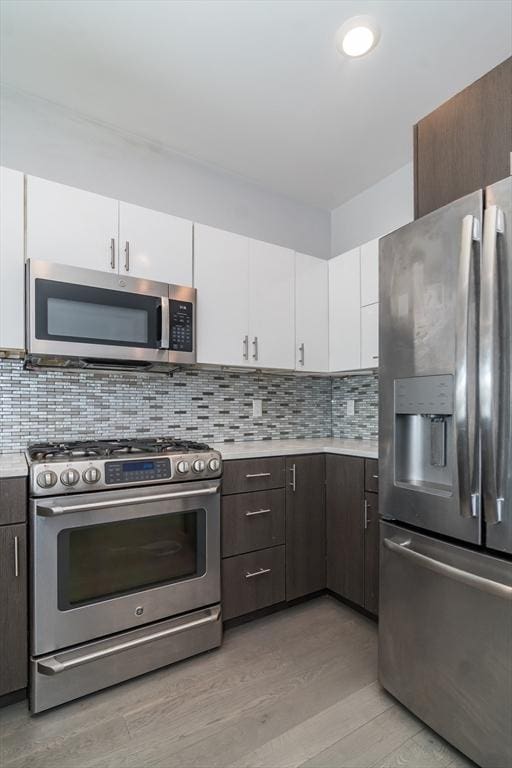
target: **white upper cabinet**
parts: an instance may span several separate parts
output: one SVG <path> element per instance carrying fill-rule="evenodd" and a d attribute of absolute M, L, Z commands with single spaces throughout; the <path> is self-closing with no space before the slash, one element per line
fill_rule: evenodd
<path fill-rule="evenodd" d="M 379 252 L 379 240 L 375 239 L 361 246 L 360 250 L 361 256 L 361 307 L 379 302 L 379 264 L 378 260 Z"/>
<path fill-rule="evenodd" d="M 235 234 L 199 224 L 194 224 L 194 284 L 198 293 L 196 322 L 197 358 L 198 363 L 209 364 L 241 366 L 249 364 L 249 310 L 248 306 L 249 284 L 249 243 L 248 238 Z"/>
<path fill-rule="evenodd" d="M 0 349 L 21 351 L 25 348 L 24 297 L 24 177 L 22 172 L 1 167 L 0 172 Z"/>
<path fill-rule="evenodd" d="M 35 177 L 27 176 L 26 223 L 26 258 L 69 264 L 68 265 L 110 272 L 118 270 L 117 240 L 118 236 L 118 201 L 113 199 Z"/>
<path fill-rule="evenodd" d="M 192 286 L 192 222 L 163 213 L 120 201 L 119 206 L 119 272 L 131 276 L 168 283 Z"/>
<path fill-rule="evenodd" d="M 288 369 L 295 369 L 295 252 L 289 249 L 260 241 L 249 239 L 249 305 L 250 363 L 258 367 Z"/>
<path fill-rule="evenodd" d="M 375 303 L 361 308 L 361 368 L 374 368 L 378 366 L 379 362 L 379 304 Z"/>
<path fill-rule="evenodd" d="M 329 270 L 329 365 L 330 371 L 347 371 L 359 369 L 361 358 L 361 335 L 360 262 L 360 249 L 356 248 L 332 259 L 328 262 Z"/>
<path fill-rule="evenodd" d="M 329 316 L 328 287 L 328 262 L 324 260 L 300 253 L 295 253 L 295 303 L 296 337 L 295 351 L 296 355 L 296 370 L 312 372 L 325 372 L 329 370 L 328 326 Z"/>

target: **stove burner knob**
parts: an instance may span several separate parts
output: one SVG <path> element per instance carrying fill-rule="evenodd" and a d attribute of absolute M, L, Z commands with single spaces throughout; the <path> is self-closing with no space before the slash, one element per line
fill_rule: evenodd
<path fill-rule="evenodd" d="M 62 472 L 60 477 L 62 484 L 66 486 L 70 486 L 74 485 L 79 481 L 80 477 L 79 473 L 73 469 L 69 469 Z"/>
<path fill-rule="evenodd" d="M 210 470 L 215 472 L 219 470 L 220 466 L 220 462 L 218 458 L 211 458 L 208 464 Z"/>
<path fill-rule="evenodd" d="M 194 461 L 192 467 L 194 472 L 199 473 L 203 472 L 205 469 L 205 463 L 203 460 L 199 459 Z"/>
<path fill-rule="evenodd" d="M 189 463 L 186 461 L 179 461 L 177 465 L 177 471 L 182 474 L 186 474 L 189 470 Z"/>
<path fill-rule="evenodd" d="M 101 474 L 98 469 L 94 467 L 90 467 L 83 472 L 82 477 L 85 482 L 89 484 L 94 484 L 100 480 Z"/>
<path fill-rule="evenodd" d="M 37 483 L 40 487 L 44 488 L 48 488 L 53 487 L 56 483 L 58 478 L 55 472 L 51 471 L 40 472 L 37 476 Z"/>

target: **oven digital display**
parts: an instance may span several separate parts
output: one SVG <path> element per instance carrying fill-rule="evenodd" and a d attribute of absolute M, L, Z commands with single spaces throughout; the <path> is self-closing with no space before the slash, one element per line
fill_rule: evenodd
<path fill-rule="evenodd" d="M 123 472 L 136 472 L 153 470 L 155 467 L 155 463 L 151 461 L 142 461 L 136 462 L 123 463 L 122 468 Z"/>

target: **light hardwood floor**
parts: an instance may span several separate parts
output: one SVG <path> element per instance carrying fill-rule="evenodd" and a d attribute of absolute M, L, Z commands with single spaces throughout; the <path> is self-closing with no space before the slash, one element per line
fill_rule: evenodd
<path fill-rule="evenodd" d="M 375 623 L 326 596 L 227 631 L 222 648 L 31 718 L 24 702 L 0 710 L 0 765 L 4 768 L 81 768 L 87 766 L 99 768 L 228 768 L 284 768 L 288 767 L 321 768 L 472 768 L 469 762 L 388 696 L 377 684 L 377 636 Z"/>

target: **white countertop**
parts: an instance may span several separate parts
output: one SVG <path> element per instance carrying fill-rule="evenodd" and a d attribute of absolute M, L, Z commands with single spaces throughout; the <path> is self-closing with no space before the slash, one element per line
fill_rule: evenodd
<path fill-rule="evenodd" d="M 18 452 L 7 452 L 5 453 L 0 453 L 0 478 L 5 478 L 22 477 L 28 475 L 28 467 L 24 453 Z"/>
<path fill-rule="evenodd" d="M 211 446 L 220 452 L 224 460 L 293 455 L 319 453 L 327 453 L 378 459 L 378 442 L 374 440 L 366 440 L 323 438 L 315 438 L 313 439 L 263 440 L 222 443 L 217 443 Z"/>

